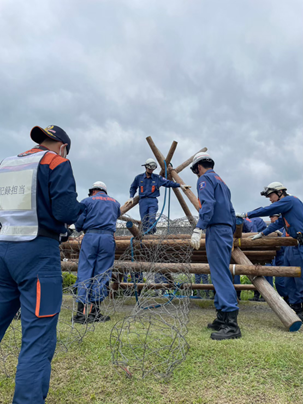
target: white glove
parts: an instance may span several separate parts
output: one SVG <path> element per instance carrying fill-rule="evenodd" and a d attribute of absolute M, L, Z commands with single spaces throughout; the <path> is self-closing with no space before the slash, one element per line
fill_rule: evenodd
<path fill-rule="evenodd" d="M 256 240 L 263 237 L 263 233 L 259 232 L 261 233 L 258 233 L 258 234 L 251 237 L 252 240 Z"/>
<path fill-rule="evenodd" d="M 245 218 L 247 217 L 247 213 L 236 213 L 236 217 Z"/>
<path fill-rule="evenodd" d="M 133 199 L 133 197 L 129 199 L 126 201 L 126 204 L 133 204 L 134 197 Z"/>
<path fill-rule="evenodd" d="M 181 189 L 184 190 L 190 189 L 192 187 L 190 185 L 180 184 Z"/>
<path fill-rule="evenodd" d="M 194 249 L 199 250 L 200 246 L 200 243 L 202 235 L 202 230 L 198 228 L 195 228 L 191 237 L 191 245 Z"/>
<path fill-rule="evenodd" d="M 283 235 L 283 233 L 279 230 L 278 230 L 274 233 L 276 233 L 278 237 L 282 237 Z"/>

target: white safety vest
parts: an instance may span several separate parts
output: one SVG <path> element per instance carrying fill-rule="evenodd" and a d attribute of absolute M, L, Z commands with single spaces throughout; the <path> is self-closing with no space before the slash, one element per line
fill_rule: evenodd
<path fill-rule="evenodd" d="M 44 155 L 50 151 L 43 151 L 19 157 L 17 156 L 9 157 L 3 160 L 0 165 L 0 241 L 29 241 L 35 239 L 38 234 L 37 196 L 37 176 L 39 164 Z"/>

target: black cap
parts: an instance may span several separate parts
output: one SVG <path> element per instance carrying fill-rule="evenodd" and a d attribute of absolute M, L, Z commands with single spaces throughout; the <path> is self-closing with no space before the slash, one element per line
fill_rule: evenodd
<path fill-rule="evenodd" d="M 39 144 L 41 144 L 46 138 L 47 137 L 56 141 L 59 141 L 65 144 L 66 142 L 67 146 L 67 153 L 68 155 L 71 145 L 71 141 L 69 137 L 65 131 L 59 127 L 54 125 L 51 125 L 44 129 L 38 126 L 33 127 L 30 133 L 30 135 L 33 141 Z"/>

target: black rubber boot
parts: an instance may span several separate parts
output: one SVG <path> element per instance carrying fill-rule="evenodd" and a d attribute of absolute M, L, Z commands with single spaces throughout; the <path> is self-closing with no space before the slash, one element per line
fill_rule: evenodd
<path fill-rule="evenodd" d="M 110 318 L 109 316 L 105 316 L 100 313 L 100 308 L 98 303 L 93 303 L 92 305 L 92 309 L 88 317 L 88 322 L 105 322 L 110 320 Z"/>
<path fill-rule="evenodd" d="M 238 310 L 231 312 L 226 312 L 225 323 L 220 329 L 219 331 L 211 334 L 211 338 L 214 340 L 222 340 L 240 338 L 241 336 L 241 332 L 237 322 Z"/>
<path fill-rule="evenodd" d="M 303 312 L 301 304 L 300 303 L 298 304 L 290 304 L 290 306 L 295 312 L 299 318 L 303 321 Z"/>
<path fill-rule="evenodd" d="M 213 322 L 208 324 L 207 327 L 207 328 L 218 331 L 222 328 L 221 327 L 225 325 L 225 323 L 226 313 L 221 311 L 222 310 L 217 310 L 217 317 Z"/>
<path fill-rule="evenodd" d="M 258 291 L 254 291 L 254 296 L 251 300 L 250 298 L 249 301 L 259 302 L 260 294 Z"/>
<path fill-rule="evenodd" d="M 80 324 L 84 324 L 87 322 L 87 318 L 88 318 L 86 314 L 85 313 L 86 309 L 85 305 L 81 302 L 78 302 L 77 309 L 77 313 L 73 318 L 72 320 L 76 323 Z"/>

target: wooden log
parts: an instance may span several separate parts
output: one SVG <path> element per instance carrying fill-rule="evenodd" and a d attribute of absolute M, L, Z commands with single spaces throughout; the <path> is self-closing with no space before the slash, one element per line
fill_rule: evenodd
<path fill-rule="evenodd" d="M 138 227 L 133 223 L 129 221 L 130 222 L 127 222 L 126 226 L 127 228 L 133 236 L 134 237 L 138 239 L 141 237 L 141 233 Z"/>
<path fill-rule="evenodd" d="M 198 212 L 200 208 L 199 206 L 199 202 L 198 199 L 190 189 L 184 190 L 186 189 L 182 189 L 182 190 L 186 195 L 197 210 Z M 181 178 L 174 169 L 170 167 L 169 170 L 170 173 L 172 177 L 177 183 L 185 185 L 184 181 Z"/>
<path fill-rule="evenodd" d="M 136 285 L 138 289 L 143 289 L 141 288 L 146 287 L 148 289 L 172 289 L 173 285 L 169 283 L 153 283 L 149 284 L 141 283 L 137 283 Z M 195 290 L 215 290 L 213 285 L 211 284 L 191 284 L 185 283 L 181 285 L 180 284 L 180 289 L 190 289 L 188 288 Z M 249 290 L 253 291 L 257 289 L 252 285 L 246 284 L 234 284 L 235 289 L 240 291 L 245 290 Z M 124 289 L 130 288 L 134 288 L 134 283 L 129 283 L 121 282 L 118 286 Z M 115 290 L 117 290 L 116 287 Z"/>
<path fill-rule="evenodd" d="M 271 308 L 276 314 L 288 330 L 292 332 L 299 330 L 302 324 L 302 322 L 296 314 L 287 304 L 268 282 L 262 277 L 258 276 L 256 277 L 252 276 L 248 276 L 251 281 L 256 288 L 264 298 L 268 304 Z M 239 264 L 246 265 L 251 265 L 251 262 L 239 248 L 235 248 L 232 254 L 233 259 Z"/>
<path fill-rule="evenodd" d="M 173 188 L 173 190 L 182 208 L 190 223 L 194 226 L 196 225 L 196 222 L 190 211 L 190 210 L 187 205 L 179 190 L 175 188 Z M 146 138 L 146 139 L 158 162 L 161 167 L 162 170 L 166 169 L 165 168 L 164 161 L 164 157 L 163 155 L 156 146 L 153 141 L 151 137 L 150 136 Z M 169 179 L 171 179 L 171 175 L 169 175 Z M 169 171 L 168 169 L 168 173 L 170 173 Z"/>
<path fill-rule="evenodd" d="M 169 263 L 150 263 L 142 261 L 143 262 L 119 261 L 114 261 L 114 270 L 133 272 L 151 272 L 149 271 L 164 273 L 180 273 L 188 271 L 189 273 L 198 274 L 210 274 L 210 269 L 208 264 L 193 263 L 189 264 Z M 295 267 L 259 266 L 252 265 L 251 263 L 246 265 L 230 265 L 229 267 L 232 275 L 263 276 L 274 276 L 297 277 L 301 277 L 301 267 Z M 61 264 L 62 270 L 73 271 L 77 270 L 77 263 L 70 261 L 62 261 Z"/>
<path fill-rule="evenodd" d="M 178 173 L 182 171 L 182 170 L 192 163 L 194 157 L 197 153 L 202 152 L 206 152 L 208 149 L 205 147 L 203 148 L 193 155 L 183 163 L 177 167 L 176 168 L 175 170 L 177 174 Z"/>
<path fill-rule="evenodd" d="M 134 197 L 133 202 L 132 204 L 126 204 L 126 203 L 120 208 L 121 216 L 122 216 L 128 211 L 138 204 L 139 200 L 139 196 L 135 196 L 137 197 Z"/>
<path fill-rule="evenodd" d="M 144 236 L 144 238 L 159 239 L 167 238 L 179 240 L 177 239 L 189 239 L 191 238 L 191 234 L 183 234 L 163 235 L 156 234 L 152 235 L 148 235 Z M 253 236 L 259 234 L 257 233 L 242 233 L 242 238 L 252 238 Z M 116 240 L 126 240 L 131 238 L 132 237 L 128 235 L 126 236 L 115 236 Z M 274 232 L 267 236 L 266 237 L 266 238 L 274 238 L 279 237 L 276 232 Z M 202 238 L 205 238 L 205 234 L 202 234 Z M 264 238 L 261 239 L 264 240 L 265 238 L 264 236 Z"/>
<path fill-rule="evenodd" d="M 173 142 L 165 160 L 167 167 L 171 164 L 171 160 L 178 144 L 176 141 L 173 141 Z M 165 169 L 161 168 L 161 170 L 159 174 L 160 176 L 164 176 L 165 174 Z"/>
<path fill-rule="evenodd" d="M 271 250 L 276 247 L 287 246 L 297 246 L 297 241 L 290 237 L 264 237 L 264 238 L 253 240 L 250 238 L 235 239 L 235 247 L 239 247 L 247 249 L 267 249 Z M 165 238 L 160 241 L 162 246 L 172 247 L 175 249 L 180 249 L 186 247 L 190 245 L 190 239 L 177 239 Z M 72 250 L 73 251 L 79 251 L 80 245 L 78 241 L 71 240 L 62 244 L 60 248 L 64 251 Z M 130 245 L 130 240 L 126 239 L 120 240 L 116 239 L 116 251 L 125 251 Z M 145 248 L 156 246 L 159 244 L 159 239 L 143 238 L 143 244 Z M 200 250 L 205 250 L 205 238 L 201 238 Z M 134 240 L 134 248 L 141 248 L 141 242 Z"/>
<path fill-rule="evenodd" d="M 127 222 L 130 221 L 135 224 L 139 226 L 140 224 L 141 226 L 141 221 L 136 220 L 130 217 L 126 216 L 122 215 L 124 216 L 121 216 L 117 219 L 120 220 Z"/>
<path fill-rule="evenodd" d="M 173 188 L 173 191 L 179 202 L 190 224 L 194 227 L 196 227 L 197 222 L 191 213 L 179 189 L 177 188 Z"/>

